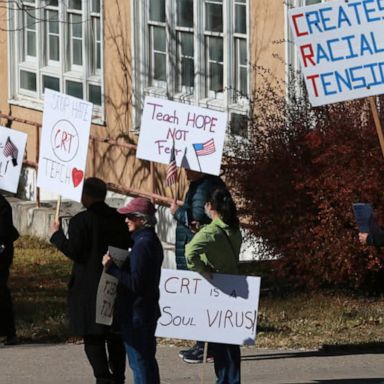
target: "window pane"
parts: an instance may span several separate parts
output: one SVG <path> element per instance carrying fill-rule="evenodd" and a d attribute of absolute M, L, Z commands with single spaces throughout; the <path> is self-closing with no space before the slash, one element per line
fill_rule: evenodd
<path fill-rule="evenodd" d="M 190 87 L 194 87 L 194 61 L 190 59 L 183 58 L 182 61 L 182 86 Z"/>
<path fill-rule="evenodd" d="M 60 91 L 60 81 L 58 78 L 50 76 L 47 76 L 43 75 L 43 93 L 45 92 L 45 88 L 51 89 L 53 90 Z"/>
<path fill-rule="evenodd" d="M 208 38 L 209 50 L 209 60 L 217 61 L 222 62 L 223 60 L 223 38 L 210 37 Z"/>
<path fill-rule="evenodd" d="M 59 49 L 59 36 L 51 36 L 53 35 L 49 36 L 49 60 L 58 61 L 60 60 Z"/>
<path fill-rule="evenodd" d="M 71 81 L 66 81 L 66 92 L 67 94 L 78 98 L 83 99 L 83 87 L 82 83 Z"/>
<path fill-rule="evenodd" d="M 49 27 L 49 31 L 50 33 L 59 34 L 59 29 L 58 16 L 58 12 L 54 11 L 49 11 L 48 13 Z"/>
<path fill-rule="evenodd" d="M 36 34 L 37 33 L 28 31 L 27 34 L 27 55 L 30 56 L 36 56 Z"/>
<path fill-rule="evenodd" d="M 248 73 L 247 69 L 242 67 L 241 69 L 240 67 L 240 93 L 245 96 L 248 94 L 248 87 L 247 83 L 248 77 Z"/>
<path fill-rule="evenodd" d="M 36 18 L 36 14 L 35 10 L 28 8 L 26 8 L 26 28 L 30 30 L 36 30 L 36 22 L 37 22 Z"/>
<path fill-rule="evenodd" d="M 243 137 L 247 137 L 248 135 L 248 118 L 246 115 L 242 115 L 237 113 L 232 113 L 231 116 L 231 124 L 230 122 L 231 133 L 242 136 Z"/>
<path fill-rule="evenodd" d="M 101 69 L 101 44 L 99 44 L 101 43 L 97 44 L 96 49 L 96 69 Z"/>
<path fill-rule="evenodd" d="M 162 54 L 155 53 L 154 56 L 154 78 L 155 80 L 166 81 L 166 55 Z"/>
<path fill-rule="evenodd" d="M 81 16 L 77 15 L 72 15 L 71 21 L 72 23 L 72 33 L 73 37 L 77 37 L 81 38 L 82 36 L 82 21 Z"/>
<path fill-rule="evenodd" d="M 100 0 L 92 0 L 92 11 L 95 12 L 99 13 L 100 11 Z"/>
<path fill-rule="evenodd" d="M 180 34 L 181 54 L 184 56 L 188 56 L 193 57 L 194 55 L 194 45 L 193 34 L 191 33 L 180 33 Z"/>
<path fill-rule="evenodd" d="M 166 52 L 166 36 L 165 29 L 160 27 L 155 27 L 153 28 L 154 46 L 154 50 L 159 51 Z"/>
<path fill-rule="evenodd" d="M 20 73 L 20 87 L 24 89 L 32 91 L 36 91 L 36 74 L 32 72 L 29 72 L 21 70 Z"/>
<path fill-rule="evenodd" d="M 321 0 L 306 0 L 305 3 L 305 5 L 309 5 L 322 3 L 321 2 Z"/>
<path fill-rule="evenodd" d="M 178 0 L 177 7 L 177 24 L 178 26 L 187 27 L 193 27 L 193 0 Z"/>
<path fill-rule="evenodd" d="M 215 4 L 207 3 L 206 6 L 206 29 L 207 31 L 216 32 L 222 32 L 223 30 L 223 12 L 222 5 L 220 4 Z"/>
<path fill-rule="evenodd" d="M 72 9 L 80 10 L 82 9 L 82 5 L 81 0 L 70 0 L 69 3 L 69 8 Z"/>
<path fill-rule="evenodd" d="M 58 0 L 49 0 L 47 5 L 52 6 L 58 6 Z"/>
<path fill-rule="evenodd" d="M 239 39 L 239 59 L 240 65 L 247 65 L 247 41 L 244 39 Z"/>
<path fill-rule="evenodd" d="M 210 66 L 209 76 L 210 78 L 210 90 L 216 92 L 222 92 L 223 90 L 223 66 L 224 65 L 211 63 Z"/>
<path fill-rule="evenodd" d="M 90 84 L 89 87 L 89 101 L 96 105 L 102 106 L 101 88 L 102 87 Z"/>
<path fill-rule="evenodd" d="M 164 22 L 166 21 L 165 14 L 165 0 L 151 0 L 149 6 L 149 19 L 152 21 Z"/>
<path fill-rule="evenodd" d="M 76 65 L 82 65 L 82 41 L 80 40 L 73 40 L 73 56 L 72 63 Z"/>
<path fill-rule="evenodd" d="M 238 33 L 246 34 L 247 29 L 246 10 L 246 6 L 240 5 L 236 5 L 235 8 L 235 32 Z"/>

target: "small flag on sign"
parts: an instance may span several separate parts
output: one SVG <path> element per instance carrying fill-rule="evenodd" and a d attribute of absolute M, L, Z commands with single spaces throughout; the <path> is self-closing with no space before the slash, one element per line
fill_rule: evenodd
<path fill-rule="evenodd" d="M 215 145 L 213 137 L 212 139 L 211 139 L 204 143 L 193 144 L 193 147 L 197 156 L 203 156 L 213 154 L 215 151 Z"/>
<path fill-rule="evenodd" d="M 14 166 L 17 166 L 17 162 L 18 150 L 14 143 L 11 141 L 9 137 L 8 137 L 5 145 L 3 151 L 4 156 L 7 157 L 11 156 L 12 158 L 12 162 Z"/>
<path fill-rule="evenodd" d="M 170 186 L 176 182 L 177 174 L 177 170 L 175 154 L 175 148 L 174 143 L 171 152 L 170 160 L 168 165 L 166 177 L 166 185 L 169 186 Z"/>

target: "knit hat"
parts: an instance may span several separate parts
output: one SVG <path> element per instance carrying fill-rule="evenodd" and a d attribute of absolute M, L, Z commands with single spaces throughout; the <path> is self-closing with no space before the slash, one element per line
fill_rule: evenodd
<path fill-rule="evenodd" d="M 146 215 L 153 215 L 156 211 L 155 207 L 154 206 L 149 199 L 140 197 L 132 199 L 128 204 L 127 204 L 123 207 L 119 208 L 117 211 L 122 214 L 134 214 L 136 213 Z"/>

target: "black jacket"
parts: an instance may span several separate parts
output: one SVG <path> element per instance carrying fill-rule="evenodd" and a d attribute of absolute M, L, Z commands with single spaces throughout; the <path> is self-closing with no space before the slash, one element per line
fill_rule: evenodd
<path fill-rule="evenodd" d="M 151 324 L 155 323 L 160 316 L 160 310 L 158 302 L 160 294 L 159 289 L 161 267 L 163 260 L 163 249 L 160 241 L 153 228 L 143 228 L 132 233 L 133 247 L 127 259 L 120 270 L 114 263 L 107 270 L 108 273 L 118 278 L 119 283 L 116 307 L 120 321 L 125 324 L 130 324 L 136 322 Z"/>
<path fill-rule="evenodd" d="M 13 255 L 14 254 L 13 243 L 19 236 L 19 233 L 13 225 L 12 210 L 11 206 L 4 196 L 0 194 L 0 245 L 4 245 L 4 248 L 0 254 L 0 268 L 8 269 L 12 263 Z"/>
<path fill-rule="evenodd" d="M 106 252 L 109 245 L 124 249 L 130 247 L 130 236 L 123 216 L 103 202 L 97 202 L 86 210 L 77 214 L 69 221 L 68 240 L 61 229 L 52 235 L 50 242 L 74 262 L 69 285 L 68 301 L 69 307 L 70 328 L 73 335 L 79 336 L 103 334 L 107 328 L 95 323 L 97 289 L 102 271 L 102 257 Z"/>

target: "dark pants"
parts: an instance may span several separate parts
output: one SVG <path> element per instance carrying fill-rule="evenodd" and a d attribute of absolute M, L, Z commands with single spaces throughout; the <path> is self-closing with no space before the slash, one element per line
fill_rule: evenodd
<path fill-rule="evenodd" d="M 125 365 L 126 359 L 124 346 L 121 335 L 110 333 L 103 335 L 88 335 L 83 337 L 84 341 L 84 349 L 88 359 L 92 367 L 94 375 L 97 380 L 97 383 L 110 382 L 114 384 L 123 384 L 125 381 Z"/>
<path fill-rule="evenodd" d="M 1 312 L 0 321 L 0 335 L 9 337 L 10 339 L 16 335 L 15 326 L 14 314 L 12 300 L 9 288 L 8 289 L 9 269 L 9 265 L 0 265 L 0 314 Z"/>
<path fill-rule="evenodd" d="M 240 384 L 241 380 L 240 371 L 240 348 L 238 345 L 224 344 L 214 343 L 210 343 L 210 347 L 212 354 L 214 358 L 214 367 L 217 379 L 215 384 Z"/>
<path fill-rule="evenodd" d="M 134 323 L 129 324 L 125 323 L 122 328 L 125 347 L 127 353 L 129 364 L 133 372 L 134 384 L 159 384 L 160 382 L 159 368 L 155 357 L 156 351 L 156 337 L 155 339 L 156 322 L 148 324 L 140 321 L 134 321 Z"/>

